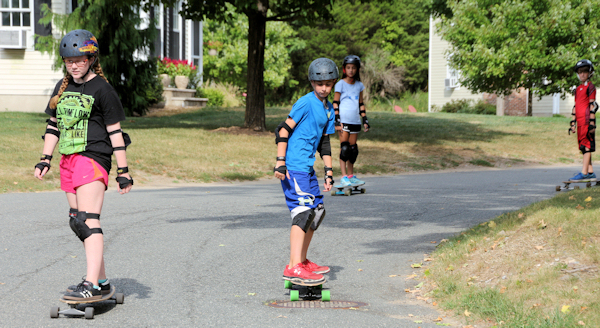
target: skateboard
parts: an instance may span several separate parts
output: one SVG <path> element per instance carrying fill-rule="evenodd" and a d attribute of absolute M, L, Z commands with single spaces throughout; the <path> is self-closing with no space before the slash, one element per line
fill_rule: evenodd
<path fill-rule="evenodd" d="M 561 191 L 561 189 L 569 190 L 570 188 L 569 189 L 570 184 L 572 184 L 585 183 L 587 188 L 589 188 L 593 186 L 593 185 L 598 186 L 600 186 L 600 182 L 597 182 L 597 179 L 593 178 L 595 179 L 588 179 L 572 181 L 563 181 L 562 183 L 566 184 L 562 187 L 560 186 L 556 186 L 556 191 Z M 579 189 L 579 186 L 574 186 L 573 189 Z"/>
<path fill-rule="evenodd" d="M 323 286 L 324 285 L 320 284 L 315 286 L 308 286 L 296 284 L 291 281 L 286 280 L 284 286 L 285 288 L 290 290 L 290 301 L 299 301 L 300 299 L 307 300 L 317 300 L 319 299 L 324 302 L 330 301 L 331 299 L 330 290 L 322 290 Z"/>
<path fill-rule="evenodd" d="M 364 183 L 361 184 L 344 186 L 340 185 L 333 186 L 331 193 L 332 196 L 341 195 L 349 196 L 352 195 L 353 191 L 357 192 L 358 193 L 365 193 L 367 189 L 363 188 L 358 188 L 364 185 Z"/>
<path fill-rule="evenodd" d="M 124 293 L 115 293 L 116 290 L 114 286 L 111 286 L 111 290 L 109 294 L 102 295 L 102 298 L 93 300 L 68 300 L 63 297 L 60 298 L 59 301 L 68 304 L 70 308 L 65 310 L 62 310 L 57 306 L 52 307 L 50 313 L 50 318 L 58 318 L 60 314 L 71 316 L 83 316 L 87 319 L 93 319 L 94 315 L 94 307 L 90 306 L 86 307 L 84 311 L 77 309 L 77 305 L 82 304 L 88 304 L 100 302 L 108 300 L 115 300 L 117 304 L 124 304 Z"/>

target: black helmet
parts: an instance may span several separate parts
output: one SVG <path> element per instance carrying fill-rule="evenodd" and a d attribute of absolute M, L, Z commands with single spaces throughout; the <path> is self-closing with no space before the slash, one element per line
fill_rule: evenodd
<path fill-rule="evenodd" d="M 337 80 L 339 77 L 339 73 L 337 65 L 330 59 L 326 58 L 318 58 L 313 61 L 310 65 L 308 71 L 308 75 L 309 81 Z"/>
<path fill-rule="evenodd" d="M 66 34 L 62 39 L 60 43 L 59 52 L 60 56 L 64 58 L 67 57 L 76 57 L 84 55 L 93 56 L 97 56 L 99 51 L 98 46 L 97 40 L 92 33 L 86 30 L 81 29 L 77 30 L 74 30 Z"/>
<path fill-rule="evenodd" d="M 360 68 L 361 64 L 361 61 L 359 57 L 355 55 L 349 55 L 345 57 L 343 61 L 342 67 L 345 67 L 346 64 L 352 64 L 356 65 L 357 68 Z"/>
<path fill-rule="evenodd" d="M 574 71 L 576 72 L 580 69 L 578 68 L 586 67 L 586 66 L 590 67 L 590 73 L 593 73 L 594 71 L 594 67 L 591 61 L 587 59 L 580 59 L 574 67 Z"/>

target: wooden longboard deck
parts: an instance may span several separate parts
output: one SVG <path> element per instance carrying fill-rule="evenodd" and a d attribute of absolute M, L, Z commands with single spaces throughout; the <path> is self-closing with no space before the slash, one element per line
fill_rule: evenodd
<path fill-rule="evenodd" d="M 584 183 L 593 182 L 597 182 L 597 179 L 587 179 L 583 180 L 568 181 L 564 181 L 562 182 L 566 184 L 579 183 Z"/>
<path fill-rule="evenodd" d="M 355 188 L 360 187 L 366 184 L 364 182 L 363 184 L 355 185 L 353 185 L 344 186 L 338 185 L 333 187 L 339 190 L 341 190 L 351 188 Z"/>
<path fill-rule="evenodd" d="M 108 294 L 102 295 L 102 298 L 93 300 L 72 300 L 64 299 L 64 297 L 62 297 L 58 300 L 65 303 L 74 305 L 79 304 L 86 304 L 98 302 L 107 300 L 111 298 L 112 298 L 115 293 L 116 289 L 115 286 L 111 286 L 111 292 Z"/>

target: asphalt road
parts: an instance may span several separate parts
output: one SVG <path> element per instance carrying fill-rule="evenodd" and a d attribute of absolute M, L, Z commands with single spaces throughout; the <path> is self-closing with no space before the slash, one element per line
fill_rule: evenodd
<path fill-rule="evenodd" d="M 364 302 L 369 305 L 353 310 L 310 309 L 283 309 L 266 306 L 270 301 L 288 299 L 288 292 L 283 287 L 282 272 L 288 260 L 290 218 L 279 183 L 274 180 L 263 182 L 207 185 L 167 189 L 134 189 L 130 194 L 120 195 L 114 191 L 115 185 L 107 192 L 101 219 L 104 232 L 107 272 L 113 285 L 126 295 L 124 304 L 115 306 L 113 302 L 96 304 L 96 319 L 66 318 L 51 319 L 49 313 L 52 306 L 67 307 L 57 299 L 68 285 L 79 282 L 85 271 L 85 255 L 80 243 L 68 226 L 68 206 L 63 192 L 0 194 L 0 327 L 74 326 L 84 324 L 91 326 L 150 327 L 164 326 L 267 327 L 438 327 L 432 322 L 439 314 L 436 310 L 406 295 L 404 288 L 413 282 L 404 278 L 413 272 L 409 264 L 423 260 L 423 254 L 433 252 L 436 242 L 498 215 L 553 196 L 557 183 L 573 175 L 580 168 L 572 166 L 464 172 L 446 172 L 365 178 L 367 193 L 350 197 L 325 195 L 326 218 L 316 234 L 309 252 L 309 259 L 332 268 L 325 286 L 331 290 L 332 299 Z"/>

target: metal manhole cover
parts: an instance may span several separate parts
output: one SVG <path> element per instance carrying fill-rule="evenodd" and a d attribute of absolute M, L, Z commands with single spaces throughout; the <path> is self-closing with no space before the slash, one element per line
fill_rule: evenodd
<path fill-rule="evenodd" d="M 272 301 L 267 304 L 272 307 L 283 308 L 317 308 L 340 309 L 345 309 L 356 308 L 369 305 L 367 303 L 351 301 L 330 301 L 324 302 L 319 300 L 313 301 L 286 301 Z"/>

